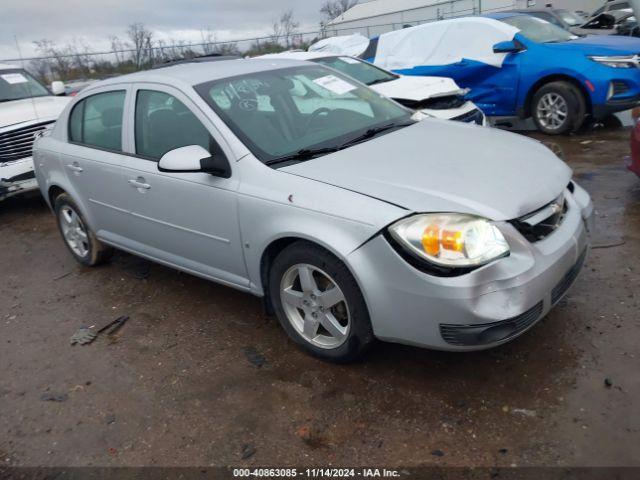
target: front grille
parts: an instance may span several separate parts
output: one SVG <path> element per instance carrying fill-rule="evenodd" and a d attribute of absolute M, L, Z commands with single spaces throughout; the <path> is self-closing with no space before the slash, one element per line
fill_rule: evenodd
<path fill-rule="evenodd" d="M 0 133 L 0 163 L 4 163 L 17 160 L 31 156 L 35 135 L 46 128 L 50 124 L 54 123 L 52 120 L 31 125 L 13 130 Z"/>
<path fill-rule="evenodd" d="M 555 231 L 562 223 L 568 210 L 568 205 L 563 194 L 554 201 L 531 213 L 510 222 L 527 240 L 533 243 L 543 240 Z M 548 217 L 545 213 L 549 213 Z"/>
<path fill-rule="evenodd" d="M 558 302 L 570 287 L 576 279 L 584 264 L 587 253 L 586 248 L 576 263 L 571 269 L 563 278 L 553 289 L 551 293 L 551 301 L 552 305 Z"/>
<path fill-rule="evenodd" d="M 484 116 L 482 112 L 478 109 L 476 109 L 454 118 L 451 120 L 467 123 L 474 123 L 479 125 L 483 125 Z"/>
<path fill-rule="evenodd" d="M 543 302 L 541 301 L 533 307 L 525 312 L 519 315 L 509 319 L 486 324 L 466 325 L 440 324 L 440 332 L 444 340 L 449 344 L 457 346 L 477 346 L 486 345 L 508 339 L 522 332 L 538 320 L 542 314 L 543 310 Z"/>
<path fill-rule="evenodd" d="M 397 102 L 409 108 L 416 110 L 428 109 L 437 110 L 441 110 L 459 108 L 466 103 L 464 96 L 458 95 L 449 95 L 445 96 L 425 99 L 418 101 L 403 99 L 396 99 Z"/>

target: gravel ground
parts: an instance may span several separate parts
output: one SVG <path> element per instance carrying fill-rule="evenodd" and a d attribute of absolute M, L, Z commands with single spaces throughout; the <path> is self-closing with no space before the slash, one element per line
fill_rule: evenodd
<path fill-rule="evenodd" d="M 273 319 L 263 315 L 260 299 L 120 253 L 106 266 L 89 270 L 76 264 L 63 245 L 53 217 L 38 196 L 0 202 L 1 262 L 0 306 L 0 465 L 35 466 L 347 465 L 538 466 L 640 466 L 640 383 L 638 349 L 640 342 L 640 180 L 624 169 L 622 159 L 628 152 L 628 129 L 617 127 L 555 140 L 551 144 L 575 170 L 577 180 L 592 194 L 597 210 L 597 230 L 587 266 L 564 301 L 528 334 L 496 350 L 467 354 L 443 353 L 381 343 L 361 363 L 345 366 L 325 364 L 298 351 Z M 82 325 L 104 325 L 122 314 L 131 318 L 114 336 L 102 335 L 90 346 L 70 346 L 69 337 Z"/>

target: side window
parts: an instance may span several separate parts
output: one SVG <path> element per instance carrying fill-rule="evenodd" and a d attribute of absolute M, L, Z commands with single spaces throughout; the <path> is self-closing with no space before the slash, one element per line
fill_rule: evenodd
<path fill-rule="evenodd" d="M 618 4 L 614 4 L 610 6 L 609 10 L 614 11 L 614 10 L 618 10 L 629 9 L 630 7 L 631 6 L 627 3 L 620 3 Z"/>
<path fill-rule="evenodd" d="M 536 17 L 551 23 L 555 25 L 559 26 L 559 22 L 552 15 L 545 12 L 530 12 L 529 14 L 532 16 Z"/>
<path fill-rule="evenodd" d="M 141 90 L 137 93 L 135 117 L 135 133 L 136 153 L 142 156 L 158 160 L 166 153 L 177 148 L 193 145 L 201 146 L 211 153 L 217 153 L 219 148 L 208 131 L 191 111 L 181 102 L 173 96 L 159 91 Z"/>
<path fill-rule="evenodd" d="M 89 146 L 122 152 L 122 130 L 124 103 L 126 91 L 113 91 L 93 95 L 79 102 L 72 110 L 69 121 L 69 139 L 74 142 Z"/>

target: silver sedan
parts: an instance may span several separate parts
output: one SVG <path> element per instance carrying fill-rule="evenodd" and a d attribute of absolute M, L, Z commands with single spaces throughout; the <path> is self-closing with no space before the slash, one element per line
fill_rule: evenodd
<path fill-rule="evenodd" d="M 507 342 L 529 329 L 557 303 L 576 278 L 587 253 L 588 232 L 593 210 L 589 195 L 573 180 L 570 169 L 540 143 L 511 133 L 436 119 L 424 119 L 354 80 L 324 66 L 291 60 L 231 60 L 208 64 L 183 64 L 106 80 L 85 88 L 64 111 L 52 132 L 37 140 L 34 152 L 37 178 L 42 192 L 55 213 L 65 244 L 80 263 L 93 266 L 108 259 L 114 247 L 262 297 L 267 311 L 276 315 L 291 339 L 311 354 L 333 361 L 349 361 L 361 355 L 376 339 L 457 351 L 488 348 Z"/>

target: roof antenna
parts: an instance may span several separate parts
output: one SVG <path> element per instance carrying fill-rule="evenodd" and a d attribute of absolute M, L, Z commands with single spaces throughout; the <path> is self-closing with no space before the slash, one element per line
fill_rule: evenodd
<path fill-rule="evenodd" d="M 39 116 L 32 90 L 29 81 L 27 81 L 26 89 L 28 94 L 30 98 L 36 120 L 36 121 L 40 121 Z M 18 40 L 16 35 L 14 35 L 14 39 L 22 68 L 26 71 L 24 60 L 21 51 Z"/>

